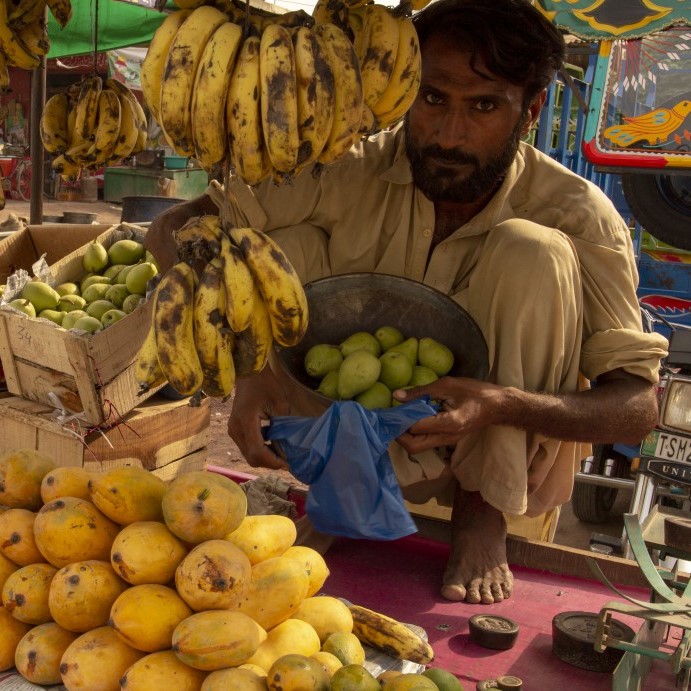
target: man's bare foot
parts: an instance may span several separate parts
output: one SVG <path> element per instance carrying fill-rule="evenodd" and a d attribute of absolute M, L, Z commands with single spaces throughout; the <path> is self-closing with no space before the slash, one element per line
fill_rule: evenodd
<path fill-rule="evenodd" d="M 513 576 L 508 566 L 506 554 L 506 526 L 502 513 L 484 501 L 479 493 L 463 491 L 459 486 L 456 491 L 451 522 L 451 552 L 444 575 L 441 593 L 444 598 L 454 601 L 489 604 L 501 601 L 511 596 L 513 585 Z"/>
<path fill-rule="evenodd" d="M 306 514 L 296 520 L 297 537 L 294 544 L 310 547 L 323 555 L 333 543 L 335 539 L 334 536 L 317 531 Z"/>

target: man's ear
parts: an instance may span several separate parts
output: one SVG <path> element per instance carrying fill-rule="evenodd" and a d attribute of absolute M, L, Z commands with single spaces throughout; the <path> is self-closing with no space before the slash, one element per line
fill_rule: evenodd
<path fill-rule="evenodd" d="M 521 132 L 521 136 L 524 137 L 528 135 L 531 129 L 537 121 L 547 96 L 547 90 L 545 89 L 534 97 L 528 107 Z"/>

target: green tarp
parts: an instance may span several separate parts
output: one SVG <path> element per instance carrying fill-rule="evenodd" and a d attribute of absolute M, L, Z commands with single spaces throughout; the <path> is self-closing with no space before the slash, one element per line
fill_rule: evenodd
<path fill-rule="evenodd" d="M 104 51 L 136 45 L 147 45 L 153 34 L 166 16 L 163 12 L 116 0 L 72 0 L 73 16 L 63 30 L 48 11 L 48 31 L 51 42 L 51 48 L 47 57 L 56 58 L 93 53 L 95 49 Z M 97 46 L 94 40 L 95 29 L 97 29 Z M 96 11 L 98 7 L 98 20 L 96 24 Z"/>

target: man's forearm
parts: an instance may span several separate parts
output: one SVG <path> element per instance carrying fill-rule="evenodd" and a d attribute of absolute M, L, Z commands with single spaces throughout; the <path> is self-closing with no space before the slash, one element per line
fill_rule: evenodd
<path fill-rule="evenodd" d="M 601 443 L 638 443 L 655 426 L 657 419 L 657 401 L 654 386 L 639 378 L 608 380 L 587 391 L 556 395 L 523 391 L 513 388 L 505 389 L 500 409 L 501 423 L 540 433 L 555 439 Z"/>

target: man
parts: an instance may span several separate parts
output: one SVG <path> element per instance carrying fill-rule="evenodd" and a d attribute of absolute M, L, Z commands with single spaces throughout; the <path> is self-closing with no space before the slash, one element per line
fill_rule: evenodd
<path fill-rule="evenodd" d="M 421 504 L 434 497 L 442 505 L 452 505 L 452 548 L 441 591 L 446 599 L 490 603 L 510 597 L 514 581 L 506 558 L 506 515 L 540 516 L 568 500 L 582 451 L 580 442 L 638 442 L 655 424 L 657 411 L 654 384 L 667 341 L 658 335 L 643 333 L 635 292 L 637 275 L 628 228 L 600 190 L 521 141 L 535 123 L 545 99 L 545 91 L 564 58 L 562 35 L 525 0 L 438 0 L 415 17 L 422 53 L 422 76 L 419 93 L 401 128 L 368 139 L 316 178 L 304 173 L 293 184 L 278 187 L 267 181 L 254 191 L 234 180 L 228 185 L 230 220 L 269 232 L 286 250 L 304 281 L 350 271 L 371 271 L 401 275 L 426 283 L 454 297 L 478 322 L 488 344 L 490 373 L 487 382 L 446 377 L 428 386 L 394 394 L 401 402 L 427 393 L 444 404 L 438 415 L 416 423 L 390 450 L 406 499 Z M 228 431 L 252 466 L 286 467 L 263 441 L 259 424 L 274 415 L 296 414 L 287 386 L 268 368 L 259 376 L 238 383 Z M 147 241 L 164 265 L 174 260 L 169 231 L 191 213 L 217 212 L 207 196 L 154 221 Z"/>

